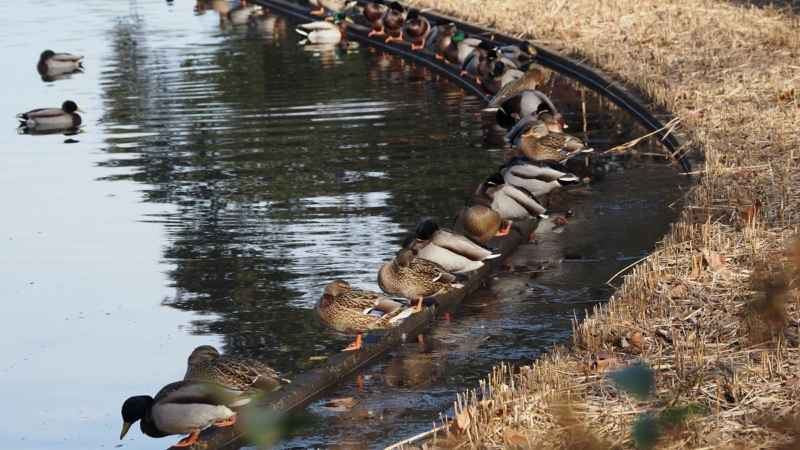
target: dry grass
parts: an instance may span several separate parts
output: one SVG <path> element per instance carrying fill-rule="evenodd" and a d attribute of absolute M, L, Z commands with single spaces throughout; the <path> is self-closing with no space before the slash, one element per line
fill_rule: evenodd
<path fill-rule="evenodd" d="M 798 299 L 800 284 L 800 246 L 797 242 L 800 195 L 800 20 L 791 10 L 703 0 L 669 0 L 656 2 L 560 0 L 550 2 L 462 0 L 411 0 L 416 6 L 433 8 L 475 23 L 528 37 L 599 68 L 651 101 L 652 107 L 681 119 L 677 130 L 692 149 L 702 152 L 701 178 L 689 194 L 683 216 L 653 254 L 637 266 L 611 300 L 575 326 L 574 345 L 521 369 L 499 368 L 478 391 L 459 399 L 461 415 L 447 422 L 448 435 L 424 442 L 423 447 L 511 448 L 515 447 L 632 448 L 631 428 L 639 419 L 692 404 L 704 413 L 681 418 L 661 427 L 660 448 L 794 448 L 800 425 Z M 655 375 L 655 386 L 647 399 L 632 398 L 608 377 L 609 372 L 634 363 L 650 368 Z"/>

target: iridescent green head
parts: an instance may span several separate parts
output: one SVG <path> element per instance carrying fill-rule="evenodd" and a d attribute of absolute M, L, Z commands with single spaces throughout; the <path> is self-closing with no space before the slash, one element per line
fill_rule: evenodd
<path fill-rule="evenodd" d="M 455 35 L 451 37 L 451 42 L 459 42 L 463 41 L 467 37 L 465 33 L 462 31 L 458 31 Z"/>
<path fill-rule="evenodd" d="M 48 59 L 54 56 L 56 54 L 51 50 L 46 50 L 41 53 L 40 58 L 41 60 Z"/>

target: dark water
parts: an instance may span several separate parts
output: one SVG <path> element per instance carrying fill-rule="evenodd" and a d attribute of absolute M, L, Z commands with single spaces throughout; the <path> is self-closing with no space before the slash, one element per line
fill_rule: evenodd
<path fill-rule="evenodd" d="M 317 364 L 311 358 L 337 353 L 349 339 L 323 331 L 314 322 L 309 311 L 326 284 L 336 277 L 375 291 L 378 266 L 393 256 L 401 240 L 425 217 L 449 225 L 471 186 L 487 177 L 504 156 L 481 102 L 429 70 L 362 47 L 346 51 L 299 48 L 291 21 L 266 34 L 220 21 L 213 10 L 195 16 L 193 2 L 144 0 L 125 2 L 86 1 L 76 5 L 53 2 L 0 6 L 5 15 L 23 17 L 0 32 L 8 67 L 1 90 L 8 127 L 0 158 L 0 292 L 5 304 L 3 344 L 8 353 L 0 381 L 21 393 L 2 414 L 0 446 L 10 448 L 118 446 L 119 406 L 127 396 L 155 391 L 182 376 L 186 357 L 196 345 L 211 344 L 226 352 L 260 358 L 289 378 Z M 608 160 L 588 173 L 591 184 L 565 192 L 575 215 L 561 231 L 546 222 L 537 232 L 537 243 L 520 247 L 513 257 L 514 271 L 504 267 L 491 282 L 425 335 L 425 344 L 408 343 L 384 363 L 367 371 L 363 392 L 351 380 L 335 394 L 360 402 L 348 412 L 327 412 L 318 403 L 302 414 L 310 423 L 291 432 L 280 448 L 353 446 L 378 447 L 426 430 L 453 401 L 454 393 L 472 387 L 500 360 L 522 365 L 540 356 L 550 344 L 568 339 L 573 310 L 584 311 L 611 294 L 603 284 L 617 271 L 649 253 L 678 213 L 674 204 L 687 180 L 674 173 L 666 157 Z M 575 133 L 602 150 L 645 133 L 627 115 L 566 80 L 557 77 L 547 90 Z M 15 112 L 59 104 L 69 97 L 85 110 L 84 132 L 76 136 L 17 136 L 13 129 Z M 40 80 L 34 69 L 39 52 L 48 48 L 87 55 L 87 72 L 48 84 Z M 135 430 L 120 444 L 137 448 L 164 448 L 174 441 L 148 439 Z M 660 154 L 657 142 L 643 142 L 637 149 Z"/>

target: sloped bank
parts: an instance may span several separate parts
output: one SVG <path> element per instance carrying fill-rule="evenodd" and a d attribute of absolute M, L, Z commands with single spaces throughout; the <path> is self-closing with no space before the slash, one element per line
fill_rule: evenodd
<path fill-rule="evenodd" d="M 423 442 L 424 447 L 468 444 L 477 448 L 516 446 L 606 448 L 634 446 L 634 426 L 639 446 L 648 447 L 647 438 L 659 438 L 658 447 L 736 447 L 741 448 L 792 447 L 798 429 L 798 305 L 800 250 L 796 240 L 800 198 L 797 150 L 800 136 L 800 32 L 797 15 L 788 8 L 757 8 L 736 3 L 675 0 L 657 3 L 572 1 L 536 4 L 514 0 L 489 3 L 471 0 L 410 0 L 417 7 L 434 8 L 476 24 L 531 38 L 613 75 L 617 83 L 640 92 L 657 108 L 678 116 L 686 142 L 703 151 L 702 181 L 687 194 L 687 204 L 680 220 L 653 254 L 636 267 L 613 298 L 575 328 L 573 347 L 559 350 L 510 376 L 501 368 L 480 391 L 493 389 L 494 398 L 474 397 L 455 425 L 448 423 L 449 437 Z M 626 394 L 609 376 L 610 371 L 635 365 L 647 368 L 635 378 L 654 377 L 639 398 Z"/>

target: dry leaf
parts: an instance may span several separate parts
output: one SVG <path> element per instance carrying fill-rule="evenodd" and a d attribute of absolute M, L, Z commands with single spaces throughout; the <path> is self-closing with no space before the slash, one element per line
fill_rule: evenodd
<path fill-rule="evenodd" d="M 619 364 L 618 360 L 616 358 L 612 359 L 607 359 L 596 361 L 595 365 L 595 369 L 598 371 L 603 371 L 608 368 L 612 368 L 617 366 Z"/>
<path fill-rule="evenodd" d="M 652 289 L 654 289 L 656 288 L 656 284 L 654 280 L 650 279 L 648 279 L 647 282 L 648 286 Z"/>
<path fill-rule="evenodd" d="M 452 431 L 457 435 L 463 435 L 467 430 L 471 422 L 469 414 L 467 410 L 460 410 L 460 412 L 458 407 L 454 405 L 454 417 L 452 423 Z"/>
<path fill-rule="evenodd" d="M 704 441 L 709 444 L 714 445 L 720 442 L 722 438 L 722 432 L 719 430 L 715 430 L 703 436 Z"/>
<path fill-rule="evenodd" d="M 526 435 L 517 431 L 513 430 L 507 430 L 506 436 L 511 443 L 520 447 L 525 448 L 530 448 L 530 446 Z"/>
<path fill-rule="evenodd" d="M 346 398 L 338 398 L 332 399 L 322 405 L 322 408 L 327 411 L 344 412 L 348 411 L 359 402 L 350 397 Z"/>
<path fill-rule="evenodd" d="M 761 204 L 760 200 L 756 200 L 752 205 L 745 210 L 740 213 L 740 221 L 745 222 L 751 223 L 756 218 L 761 208 Z"/>
<path fill-rule="evenodd" d="M 671 299 L 678 299 L 683 297 L 686 289 L 684 285 L 680 284 L 679 284 L 675 286 L 669 291 L 669 295 Z"/>
<path fill-rule="evenodd" d="M 637 332 L 633 334 L 633 335 L 630 339 L 630 344 L 640 349 L 644 346 L 643 345 L 644 341 L 642 332 Z"/>
<path fill-rule="evenodd" d="M 793 385 L 793 384 L 797 383 L 800 378 L 799 378 L 796 376 L 793 377 L 788 379 L 784 381 L 784 385 L 787 386 Z"/>

